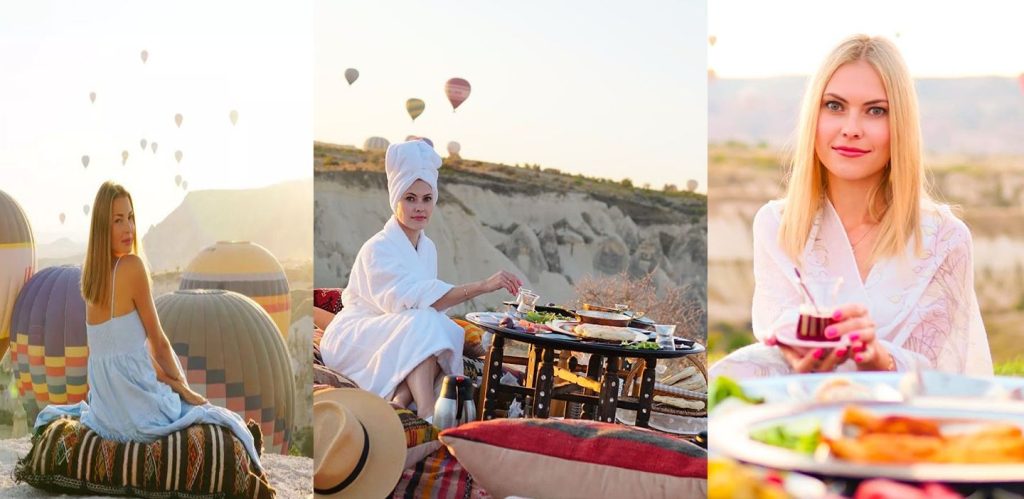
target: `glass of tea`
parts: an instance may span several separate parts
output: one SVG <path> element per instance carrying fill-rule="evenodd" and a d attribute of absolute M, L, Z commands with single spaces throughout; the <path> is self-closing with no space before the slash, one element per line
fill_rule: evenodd
<path fill-rule="evenodd" d="M 827 338 L 823 331 L 835 322 L 832 317 L 838 305 L 839 290 L 843 281 L 841 277 L 805 278 L 803 280 L 803 301 L 799 309 L 799 317 L 796 328 L 796 339 L 807 341 L 837 341 L 841 338 Z"/>

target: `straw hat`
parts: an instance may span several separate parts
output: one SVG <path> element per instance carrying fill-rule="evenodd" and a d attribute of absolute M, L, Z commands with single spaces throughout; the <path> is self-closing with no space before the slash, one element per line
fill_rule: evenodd
<path fill-rule="evenodd" d="M 314 422 L 314 489 L 316 498 L 381 498 L 389 495 L 401 477 L 405 459 L 405 435 L 400 419 L 391 406 L 380 397 L 361 389 L 339 388 L 314 392 L 313 416 Z"/>

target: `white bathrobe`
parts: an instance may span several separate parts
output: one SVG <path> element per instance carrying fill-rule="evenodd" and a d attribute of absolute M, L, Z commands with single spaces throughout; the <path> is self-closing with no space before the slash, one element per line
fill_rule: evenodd
<path fill-rule="evenodd" d="M 866 306 L 876 326 L 876 337 L 893 356 L 898 370 L 927 369 L 986 376 L 993 375 L 993 364 L 974 288 L 971 234 L 966 225 L 952 214 L 946 205 L 922 204 L 922 254 L 917 256 L 912 242 L 903 257 L 884 259 L 875 263 L 866 279 L 862 282 L 851 247 L 838 215 L 830 202 L 826 200 L 814 223 L 802 256 L 801 273 L 806 277 L 843 277 L 838 303 L 858 302 Z M 753 223 L 755 288 L 752 311 L 752 328 L 757 339 L 762 341 L 772 334 L 795 329 L 801 295 L 793 270 L 795 264 L 777 244 L 783 201 L 771 201 L 759 210 Z M 770 376 L 790 373 L 791 369 L 777 348 L 759 343 L 739 349 L 712 366 L 711 376 L 726 375 L 736 378 Z M 856 371 L 855 361 L 847 360 L 836 371 Z"/>
<path fill-rule="evenodd" d="M 424 233 L 420 234 L 418 247 L 414 248 L 397 221 L 393 216 L 379 232 L 364 244 L 356 257 L 347 286 L 342 295 L 343 309 L 326 328 L 321 344 L 321 350 L 325 364 L 352 379 L 362 388 L 390 399 L 396 388 L 416 366 L 429 357 L 435 356 L 444 374 L 463 374 L 462 354 L 464 335 L 462 328 L 441 312 L 430 307 L 454 286 L 437 279 L 437 254 L 435 245 Z"/>

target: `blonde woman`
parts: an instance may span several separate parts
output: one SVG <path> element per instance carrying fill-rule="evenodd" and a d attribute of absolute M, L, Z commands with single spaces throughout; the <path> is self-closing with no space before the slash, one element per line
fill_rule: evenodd
<path fill-rule="evenodd" d="M 755 288 L 752 319 L 753 331 L 760 343 L 738 350 L 712 367 L 712 374 L 745 377 L 793 373 L 843 371 L 901 371 L 919 368 L 980 375 L 992 375 L 991 356 L 973 285 L 972 241 L 968 228 L 945 206 L 933 201 L 926 190 L 917 100 L 913 82 L 896 46 L 884 38 L 855 35 L 838 44 L 809 83 L 802 106 L 786 196 L 761 207 L 753 222 Z M 795 330 L 801 296 L 793 268 L 799 268 L 806 279 L 842 277 L 835 322 L 823 332 L 830 338 L 846 338 L 835 348 L 795 348 L 778 342 L 782 333 Z"/>
<path fill-rule="evenodd" d="M 151 292 L 149 274 L 139 254 L 132 195 L 121 185 L 108 181 L 101 185 L 95 197 L 87 252 L 82 277 L 82 293 L 86 303 L 87 340 L 89 348 L 88 367 L 89 392 L 87 401 L 73 405 L 45 407 L 34 422 L 37 429 L 62 416 L 79 417 L 83 424 L 107 440 L 147 442 L 197 423 L 212 423 L 227 426 L 244 445 L 256 467 L 261 467 L 253 436 L 238 415 L 226 409 L 214 406 L 189 387 L 176 356 L 159 322 Z"/>

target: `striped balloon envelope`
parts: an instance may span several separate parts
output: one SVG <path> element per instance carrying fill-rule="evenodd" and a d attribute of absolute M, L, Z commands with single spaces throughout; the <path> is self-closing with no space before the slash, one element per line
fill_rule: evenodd
<path fill-rule="evenodd" d="M 204 249 L 190 262 L 183 275 L 179 289 L 222 289 L 238 292 L 256 301 L 272 318 L 282 336 L 287 337 L 290 324 L 290 307 L 289 284 L 283 268 L 274 256 L 264 247 L 248 241 L 221 241 Z"/>
<path fill-rule="evenodd" d="M 259 424 L 264 436 L 264 446 L 268 452 L 288 454 L 292 431 L 295 397 L 294 375 L 285 343 L 269 315 L 253 300 L 236 292 L 220 290 L 180 290 L 158 297 L 155 301 L 160 323 L 178 356 L 190 386 L 214 404 L 237 413 L 245 420 L 252 419 Z"/>
<path fill-rule="evenodd" d="M 6 354 L 11 338 L 11 319 L 15 302 L 20 291 L 32 275 L 36 264 L 35 244 L 30 224 L 26 215 L 18 203 L 9 195 L 0 190 L 0 359 Z"/>
<path fill-rule="evenodd" d="M 375 136 L 374 137 L 370 137 L 365 140 L 363 145 L 363 149 L 367 151 L 386 151 L 390 144 L 388 140 L 384 138 Z"/>
<path fill-rule="evenodd" d="M 48 267 L 35 274 L 19 293 L 12 317 L 12 331 L 14 339 L 12 347 L 12 364 L 20 397 L 28 415 L 33 418 L 42 408 L 50 404 L 72 404 L 85 400 L 88 391 L 87 376 L 88 346 L 86 332 L 86 305 L 80 290 L 82 269 L 78 266 Z"/>
<path fill-rule="evenodd" d="M 450 78 L 445 85 L 445 93 L 453 108 L 453 112 L 468 98 L 471 92 L 471 86 L 468 81 L 462 78 Z"/>

